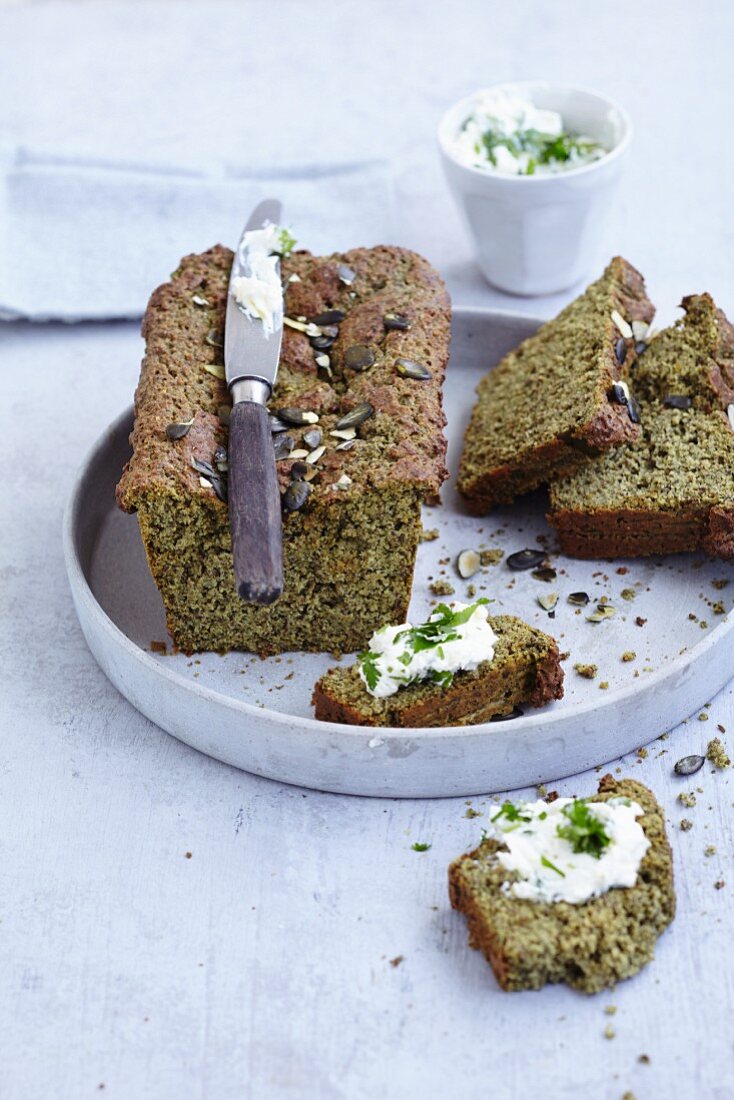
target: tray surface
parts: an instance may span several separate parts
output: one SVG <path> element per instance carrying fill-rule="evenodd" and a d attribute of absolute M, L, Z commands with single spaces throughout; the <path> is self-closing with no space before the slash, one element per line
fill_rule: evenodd
<path fill-rule="evenodd" d="M 480 519 L 468 516 L 453 486 L 462 440 L 478 380 L 503 354 L 536 329 L 539 322 L 510 313 L 455 311 L 451 360 L 445 388 L 451 479 L 443 489 L 441 507 L 424 508 L 423 528 L 438 529 L 439 537 L 420 545 L 411 608 L 411 621 L 421 621 L 438 600 L 469 600 L 468 584 L 493 601 L 489 612 L 515 614 L 557 638 L 565 659 L 566 693 L 562 701 L 515 719 L 472 727 L 422 730 L 379 730 L 315 722 L 310 702 L 313 683 L 335 661 L 331 655 L 287 654 L 263 660 L 247 653 L 173 655 L 160 598 L 148 569 L 136 519 L 116 509 L 113 490 L 129 451 L 132 410 L 127 410 L 104 434 L 81 469 L 65 518 L 65 557 L 76 608 L 89 646 L 108 677 L 137 708 L 168 732 L 215 758 L 278 780 L 347 793 L 398 796 L 468 795 L 550 781 L 612 759 L 653 739 L 705 704 L 734 674 L 733 623 L 734 567 L 693 555 L 608 562 L 578 562 L 556 553 L 554 533 L 543 518 L 547 500 L 543 492 Z M 501 549 L 507 555 L 524 547 L 545 548 L 558 577 L 550 582 L 509 570 L 503 560 L 463 582 L 454 567 L 461 549 Z M 616 617 L 594 625 L 586 618 L 603 595 L 616 607 Z M 554 618 L 541 608 L 537 598 L 555 591 L 560 596 Z M 597 664 L 597 678 L 588 681 L 573 670 L 574 663 Z M 434 581 L 449 581 L 456 594 L 437 597 L 428 587 Z M 573 607 L 566 598 L 579 590 L 591 595 L 589 608 Z M 153 652 L 151 642 L 166 642 L 167 654 Z"/>

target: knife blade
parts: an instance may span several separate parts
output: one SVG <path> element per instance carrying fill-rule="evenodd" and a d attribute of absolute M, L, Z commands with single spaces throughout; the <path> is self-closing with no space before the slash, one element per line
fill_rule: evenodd
<path fill-rule="evenodd" d="M 235 280 L 241 277 L 247 279 L 255 275 L 246 234 L 281 222 L 282 210 L 280 202 L 270 199 L 259 204 L 249 218 L 235 253 L 230 278 L 225 317 L 224 360 L 226 381 L 232 397 L 229 443 L 229 509 L 234 571 L 238 594 L 245 601 L 263 605 L 272 604 L 283 592 L 283 573 L 281 509 L 274 451 L 266 406 L 276 379 L 282 337 L 283 315 L 282 293 L 272 313 L 272 325 L 266 325 L 261 317 L 250 315 L 235 297 Z"/>

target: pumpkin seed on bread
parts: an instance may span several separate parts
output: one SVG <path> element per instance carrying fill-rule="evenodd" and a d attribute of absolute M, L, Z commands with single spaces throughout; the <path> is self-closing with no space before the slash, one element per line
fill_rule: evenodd
<path fill-rule="evenodd" d="M 482 514 L 496 504 L 507 503 L 553 478 L 581 467 L 590 456 L 636 438 L 640 432 L 634 405 L 623 385 L 636 358 L 637 333 L 645 331 L 654 314 L 641 274 L 620 256 L 612 260 L 601 277 L 556 317 L 502 360 L 479 384 L 477 399 L 465 437 L 457 486 L 473 513 Z"/>

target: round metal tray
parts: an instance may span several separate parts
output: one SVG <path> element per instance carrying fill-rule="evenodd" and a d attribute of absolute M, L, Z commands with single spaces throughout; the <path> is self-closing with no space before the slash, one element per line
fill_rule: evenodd
<path fill-rule="evenodd" d="M 733 615 L 734 584 L 722 587 L 718 582 L 734 579 L 733 565 L 688 555 L 614 562 L 578 562 L 554 553 L 553 533 L 544 519 L 545 497 L 541 493 L 479 520 L 466 515 L 452 485 L 477 380 L 503 354 L 536 329 L 540 322 L 510 314 L 468 310 L 455 312 L 451 363 L 445 389 L 452 480 L 444 489 L 442 506 L 424 510 L 424 527 L 439 529 L 439 538 L 420 545 L 411 610 L 413 622 L 425 617 L 436 597 L 429 590 L 430 579 L 450 581 L 458 599 L 468 600 L 467 583 L 494 601 L 490 612 L 515 614 L 555 635 L 565 653 L 566 693 L 562 701 L 514 719 L 477 726 L 405 730 L 365 728 L 314 721 L 310 704 L 313 683 L 335 661 L 328 655 L 293 653 L 263 660 L 246 653 L 185 655 L 152 651 L 151 642 L 167 641 L 162 603 L 149 573 L 136 519 L 117 510 L 113 491 L 129 452 L 132 409 L 126 410 L 102 436 L 82 466 L 65 514 L 64 546 L 67 569 L 78 617 L 88 643 L 102 670 L 135 707 L 169 733 L 211 757 L 260 775 L 312 788 L 371 796 L 432 797 L 488 793 L 554 780 L 615 758 L 655 738 L 709 701 L 734 674 Z M 504 563 L 486 568 L 468 583 L 458 578 L 453 563 L 463 548 L 500 547 L 506 554 L 537 544 L 546 546 L 558 578 L 549 582 L 509 570 Z M 581 590 L 610 598 L 617 616 L 596 625 L 587 621 L 587 611 L 568 604 L 567 594 Z M 536 599 L 554 590 L 560 595 L 554 619 L 550 619 Z M 573 670 L 574 662 L 598 665 L 597 679 L 585 680 Z"/>

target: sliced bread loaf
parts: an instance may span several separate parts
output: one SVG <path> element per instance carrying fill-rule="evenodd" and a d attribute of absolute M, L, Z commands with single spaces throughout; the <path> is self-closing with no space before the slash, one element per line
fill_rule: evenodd
<path fill-rule="evenodd" d="M 516 706 L 525 703 L 538 707 L 563 696 L 563 675 L 557 644 L 553 638 L 512 616 L 496 616 L 487 620 L 497 636 L 494 658 L 482 664 L 475 670 L 458 672 L 449 686 L 443 687 L 433 683 L 414 683 L 385 698 L 375 698 L 367 690 L 356 665 L 331 669 L 315 685 L 313 700 L 316 719 L 364 726 L 417 727 L 459 726 L 482 723 L 494 718 L 511 714 Z"/>
<path fill-rule="evenodd" d="M 656 940 L 675 915 L 672 857 L 665 831 L 664 814 L 650 790 L 633 780 L 617 780 L 606 774 L 591 802 L 626 797 L 639 804 L 645 813 L 638 820 L 650 845 L 641 862 L 634 887 L 614 888 L 579 905 L 563 901 L 544 903 L 514 896 L 503 889 L 513 878 L 496 856 L 505 847 L 498 839 L 483 839 L 478 848 L 456 860 L 449 868 L 449 890 L 452 906 L 468 918 L 470 944 L 484 953 L 500 985 L 507 990 L 537 989 L 546 984 L 562 982 L 591 994 L 634 974 L 653 958 Z"/>
<path fill-rule="evenodd" d="M 577 473 L 552 485 L 550 521 L 557 530 L 564 553 L 583 558 L 635 556 L 701 549 L 715 557 L 734 557 L 734 329 L 707 293 L 684 298 L 685 317 L 655 338 L 638 361 L 633 380 L 640 407 L 642 432 L 638 440 L 593 460 Z"/>
<path fill-rule="evenodd" d="M 637 334 L 643 333 L 654 315 L 641 274 L 620 256 L 611 261 L 601 278 L 534 335 L 522 343 L 482 380 L 465 439 L 457 487 L 476 515 L 496 504 L 506 503 L 558 475 L 578 468 L 592 455 L 635 438 L 639 432 L 634 404 L 621 404 L 614 382 L 626 378 L 636 355 Z"/>

